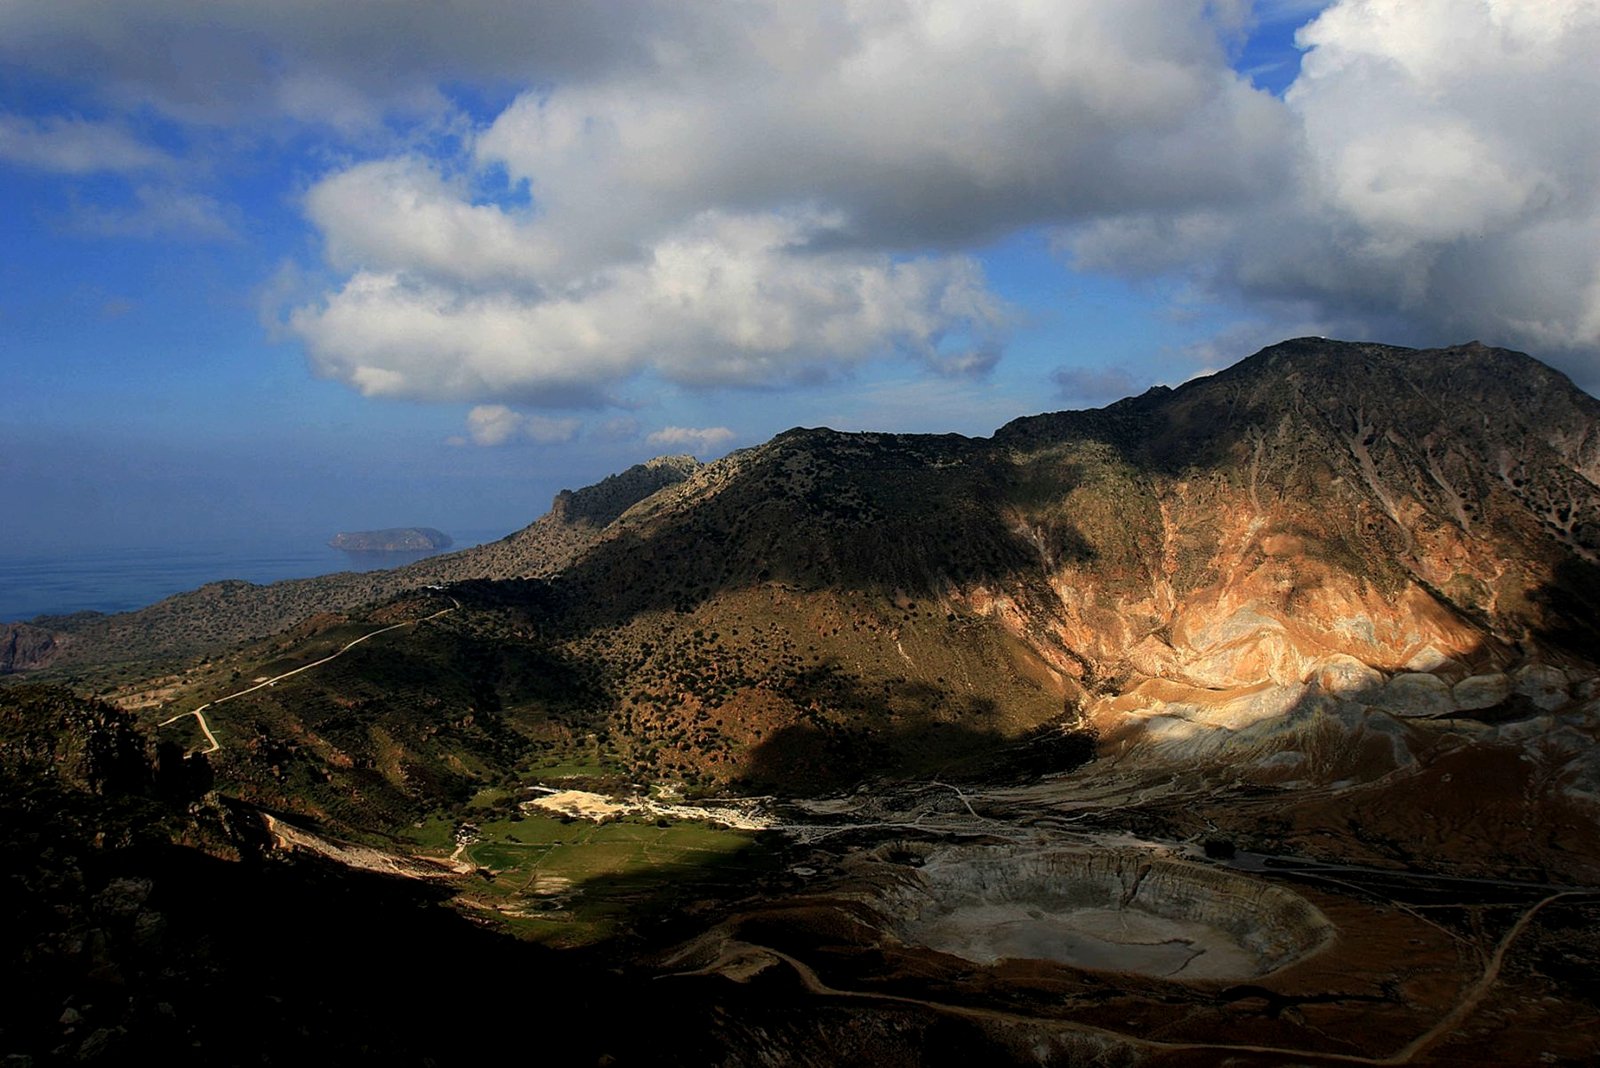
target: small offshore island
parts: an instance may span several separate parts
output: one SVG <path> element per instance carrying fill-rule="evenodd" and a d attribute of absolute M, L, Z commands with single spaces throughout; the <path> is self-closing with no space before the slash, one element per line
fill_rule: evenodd
<path fill-rule="evenodd" d="M 442 550 L 450 547 L 453 543 L 452 537 L 434 528 L 418 527 L 409 527 L 366 531 L 337 533 L 328 543 L 330 547 L 348 551 L 375 552 L 408 552 Z"/>

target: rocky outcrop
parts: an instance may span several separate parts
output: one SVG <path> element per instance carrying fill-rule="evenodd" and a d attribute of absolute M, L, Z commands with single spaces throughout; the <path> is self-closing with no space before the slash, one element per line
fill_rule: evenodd
<path fill-rule="evenodd" d="M 599 483 L 577 490 L 562 490 L 553 501 L 550 512 L 551 518 L 570 524 L 585 522 L 596 527 L 603 527 L 617 519 L 632 506 L 664 488 L 683 481 L 702 466 L 692 455 L 659 456 L 604 479 Z"/>
<path fill-rule="evenodd" d="M 25 671 L 45 666 L 51 662 L 61 649 L 64 636 L 48 629 L 24 623 L 0 624 L 0 675 Z"/>
<path fill-rule="evenodd" d="M 144 736 L 138 732 L 130 716 L 119 708 L 78 697 L 65 690 L 19 684 L 0 693 L 0 776 L 21 783 L 40 783 L 94 792 L 141 793 L 153 783 L 155 773 Z"/>

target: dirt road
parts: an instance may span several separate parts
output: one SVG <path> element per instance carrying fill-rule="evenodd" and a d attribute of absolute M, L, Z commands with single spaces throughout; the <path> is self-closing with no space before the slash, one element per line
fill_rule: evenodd
<path fill-rule="evenodd" d="M 379 635 L 398 629 L 430 621 L 457 610 L 462 606 L 452 597 L 453 607 L 441 610 L 425 617 L 385 627 L 352 640 L 333 654 L 202 705 L 192 711 L 180 713 L 157 724 L 158 728 L 167 726 L 189 715 L 195 716 L 211 747 L 200 752 L 207 754 L 219 751 L 222 747 L 205 719 L 204 710 L 271 686 L 285 679 L 325 664 L 343 655 L 358 645 Z"/>

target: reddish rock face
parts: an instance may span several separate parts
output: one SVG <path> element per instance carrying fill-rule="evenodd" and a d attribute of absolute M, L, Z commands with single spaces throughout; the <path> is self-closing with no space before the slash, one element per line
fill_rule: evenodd
<path fill-rule="evenodd" d="M 60 636 L 49 630 L 23 623 L 0 624 L 0 674 L 25 671 L 48 664 L 58 650 Z"/>
<path fill-rule="evenodd" d="M 1407 761 L 1410 742 L 1396 723 L 1525 701 L 1554 712 L 1592 671 L 1600 595 L 1600 404 L 1531 358 L 1476 345 L 1425 351 L 1304 339 L 1269 348 L 1221 374 L 1098 409 L 1018 419 L 987 441 L 797 430 L 700 470 L 620 517 L 564 573 L 587 626 L 634 628 L 663 609 L 690 614 L 696 625 L 754 616 L 894 702 L 897 681 L 1003 696 L 1003 732 L 1057 717 L 1064 705 L 1115 748 L 1169 761 L 1206 757 L 1221 745 L 1268 762 L 1307 730 L 1337 723 L 1363 737 L 1361 763 Z M 805 720 L 805 708 L 767 709 L 769 730 Z M 994 649 L 986 666 L 965 663 L 977 642 Z M 1500 684 L 1507 671 L 1535 672 L 1527 683 Z"/>
<path fill-rule="evenodd" d="M 1259 736 L 1310 716 L 1426 718 L 1499 705 L 1515 696 L 1502 670 L 1518 666 L 1515 694 L 1551 712 L 1567 704 L 1573 679 L 1592 675 L 1593 603 L 1599 530 L 1596 401 L 1524 356 L 1474 346 L 1425 352 L 1304 340 L 1274 347 L 1215 377 L 1098 412 L 1022 419 L 996 437 L 1027 442 L 1024 465 L 1073 471 L 1078 477 L 1061 497 L 1018 517 L 1040 544 L 1063 541 L 1056 527 L 1072 523 L 1082 546 L 1070 559 L 1044 559 L 1051 593 L 1021 629 L 1047 633 L 1116 682 L 1086 700 L 1087 715 L 1104 735 L 1181 758 L 1252 729 Z M 1125 407 L 1123 425 L 1096 438 L 1085 425 Z M 1108 457 L 1099 445 L 1108 437 L 1119 446 Z"/>

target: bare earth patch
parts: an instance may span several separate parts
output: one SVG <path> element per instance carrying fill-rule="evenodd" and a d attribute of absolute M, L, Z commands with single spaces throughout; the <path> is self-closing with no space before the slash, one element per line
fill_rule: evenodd
<path fill-rule="evenodd" d="M 621 799 L 582 790 L 559 790 L 526 801 L 525 806 L 560 815 L 598 821 L 634 815 L 683 820 L 700 820 L 741 830 L 764 830 L 776 826 L 776 821 L 761 812 L 757 801 L 710 802 L 701 804 L 670 803 L 639 796 Z"/>

